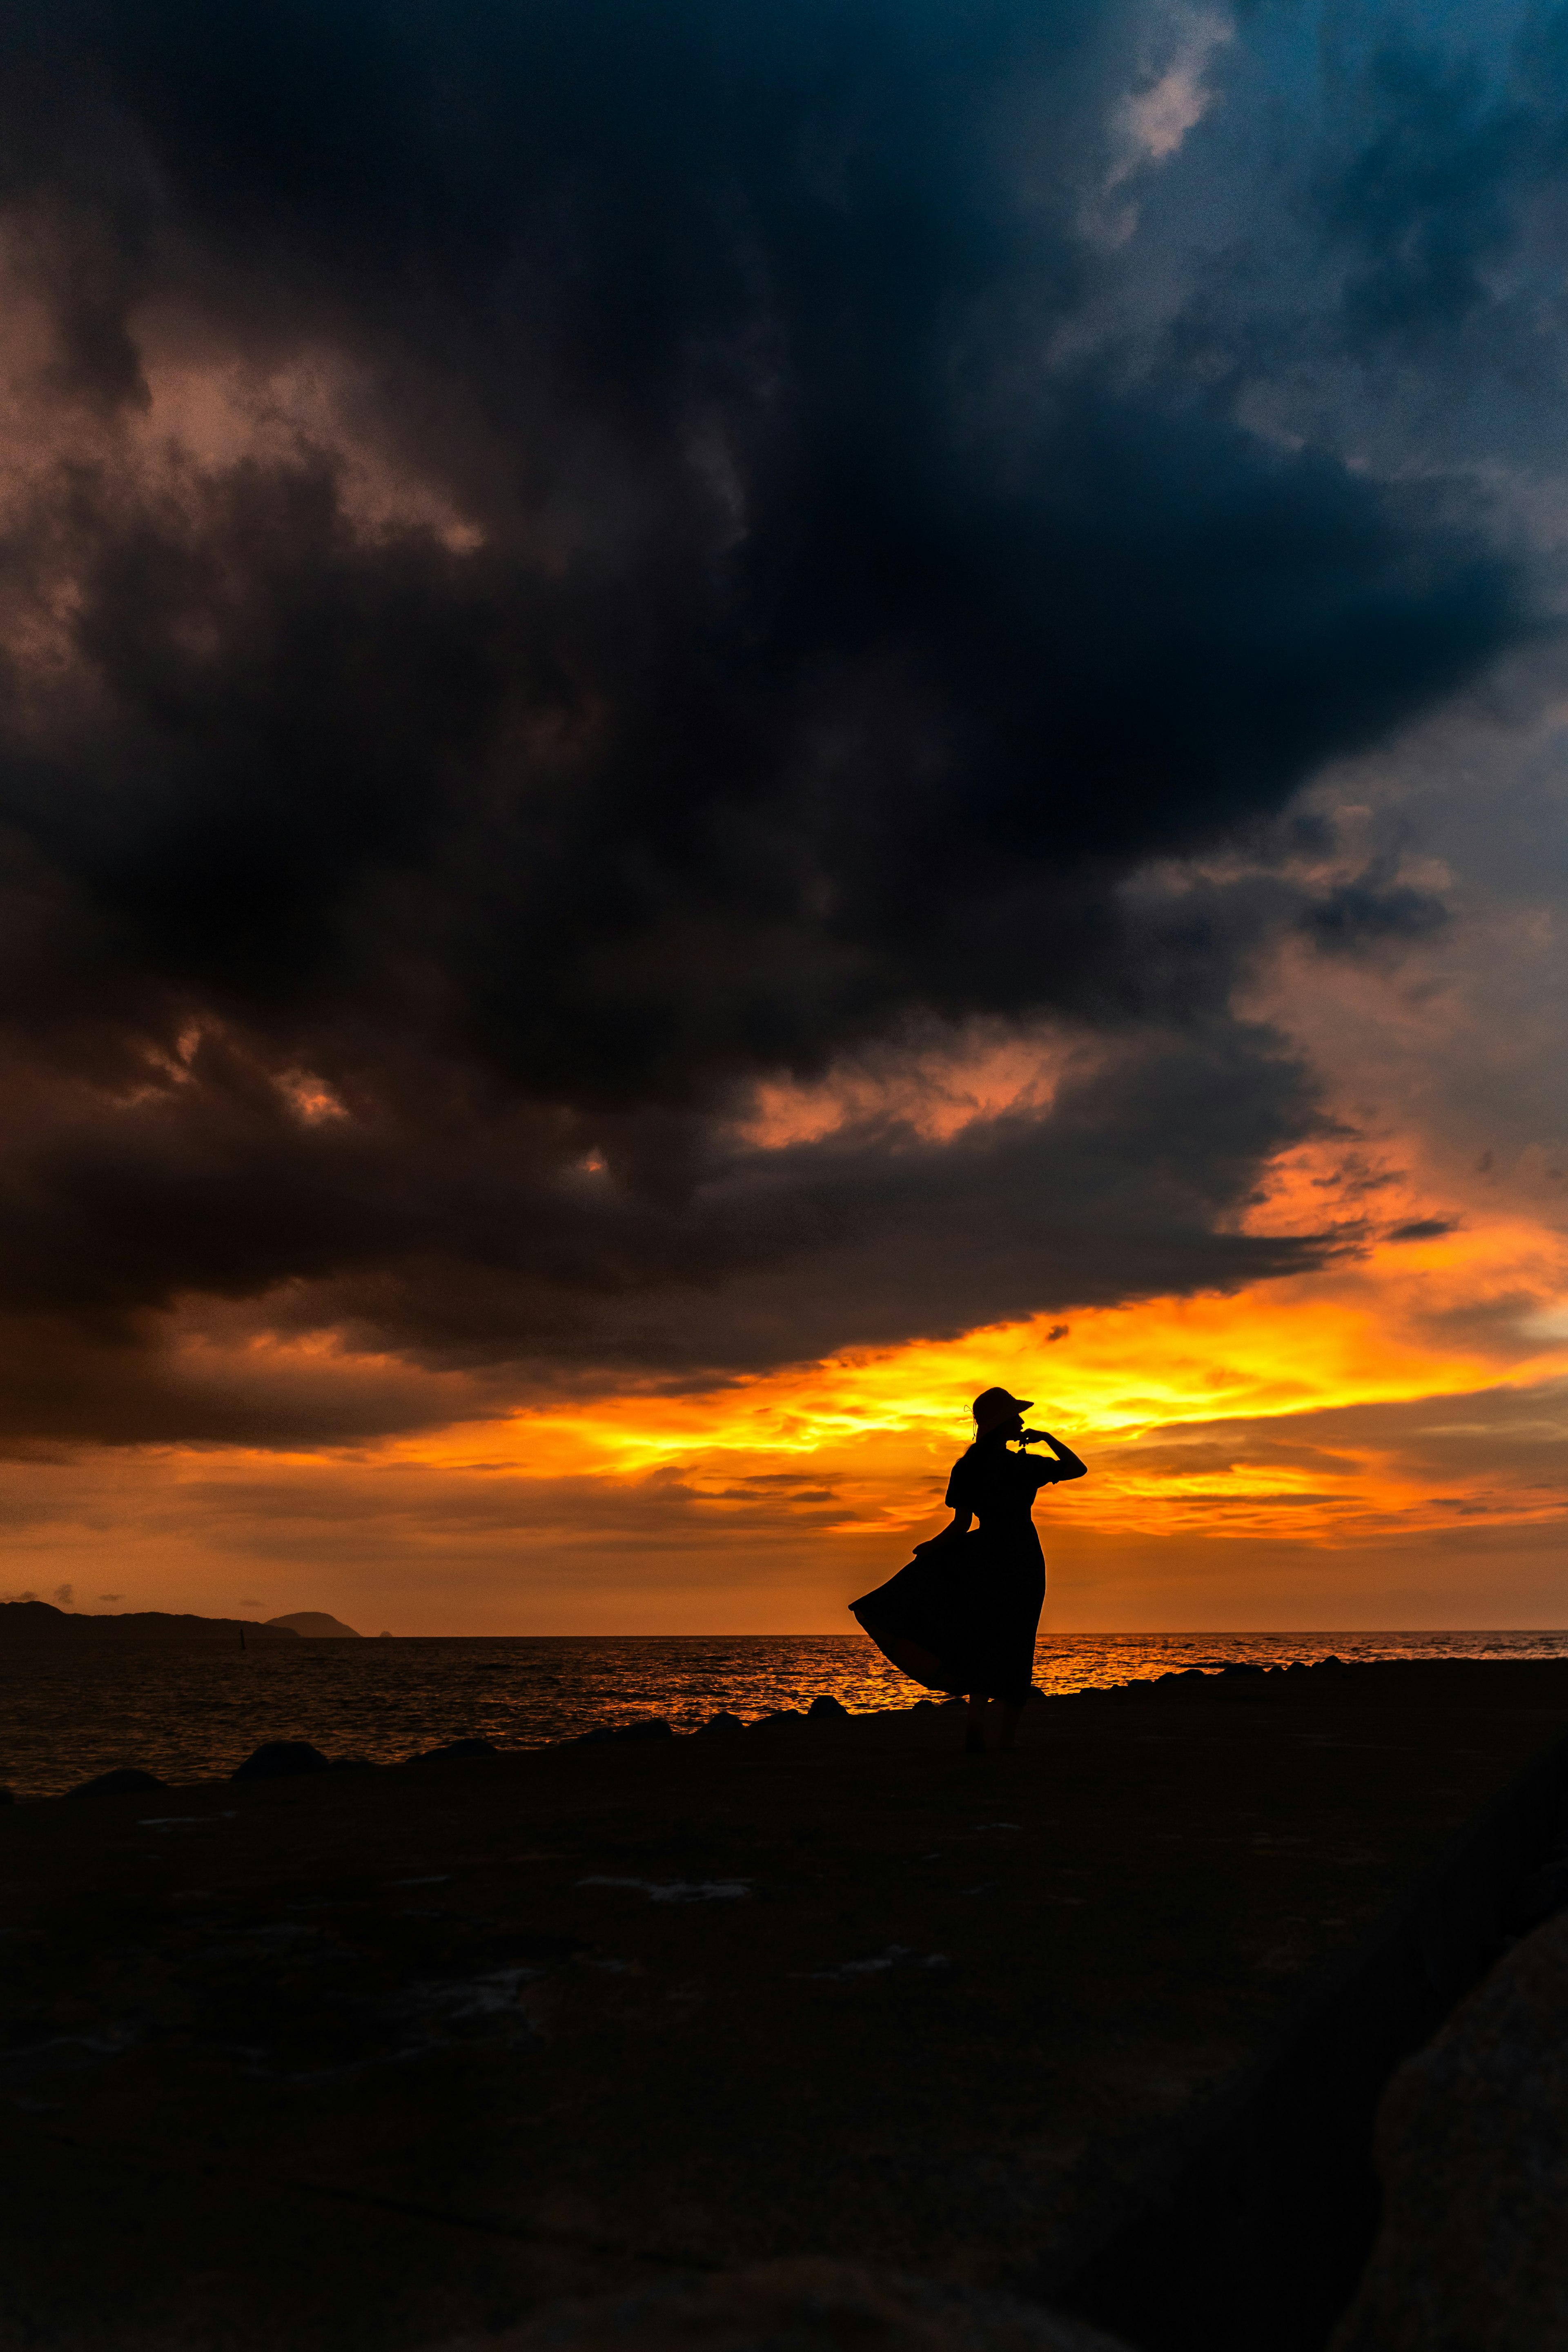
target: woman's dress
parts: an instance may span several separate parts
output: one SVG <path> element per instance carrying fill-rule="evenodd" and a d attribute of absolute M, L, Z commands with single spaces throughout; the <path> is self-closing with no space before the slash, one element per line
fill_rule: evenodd
<path fill-rule="evenodd" d="M 860 1624 L 894 1664 L 928 1688 L 1025 1703 L 1032 1686 L 1035 1639 L 1045 1591 L 1045 1561 L 1030 1514 L 1037 1489 L 1059 1476 L 1057 1464 L 1006 1451 L 1005 1444 L 980 1440 L 955 1464 L 945 1497 L 949 1507 L 973 1512 L 980 1525 L 962 1534 L 949 1530 L 917 1549 L 913 1560 L 887 1583 L 849 1605 Z"/>

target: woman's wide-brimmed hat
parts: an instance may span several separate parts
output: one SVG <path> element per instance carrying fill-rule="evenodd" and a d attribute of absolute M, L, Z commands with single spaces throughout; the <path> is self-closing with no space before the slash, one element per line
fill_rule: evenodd
<path fill-rule="evenodd" d="M 979 1394 L 973 1401 L 973 1412 L 978 1433 L 983 1433 L 1017 1413 L 1029 1410 L 1034 1401 L 1016 1398 L 1003 1387 L 994 1387 Z"/>

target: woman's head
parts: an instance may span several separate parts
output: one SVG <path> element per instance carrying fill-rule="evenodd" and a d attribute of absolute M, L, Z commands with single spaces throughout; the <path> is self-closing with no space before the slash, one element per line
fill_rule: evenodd
<path fill-rule="evenodd" d="M 977 1437 L 984 1437 L 998 1431 L 1010 1439 L 1022 1434 L 1022 1413 L 1031 1408 L 1033 1401 L 1017 1399 L 1003 1387 L 992 1387 L 974 1398 L 973 1408 Z"/>

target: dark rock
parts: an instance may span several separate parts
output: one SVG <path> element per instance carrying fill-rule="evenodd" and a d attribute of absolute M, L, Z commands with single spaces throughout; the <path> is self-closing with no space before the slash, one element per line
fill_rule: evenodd
<path fill-rule="evenodd" d="M 331 1761 L 309 1742 L 280 1740 L 262 1744 L 229 1776 L 233 1781 L 275 1779 L 331 1770 Z"/>
<path fill-rule="evenodd" d="M 1345 1670 L 1344 1662 L 1336 1655 L 1331 1654 L 1315 1663 L 1315 1671 L 1323 1672 L 1337 1672 Z"/>
<path fill-rule="evenodd" d="M 1510 1935 L 1528 1934 L 1568 1906 L 1568 1858 L 1552 1861 L 1535 1871 L 1521 1885 L 1508 1909 L 1505 1924 Z"/>
<path fill-rule="evenodd" d="M 1225 1675 L 1260 1676 L 1268 1670 L 1257 1663 L 1239 1661 L 1231 1661 L 1222 1664 L 1220 1670 Z"/>
<path fill-rule="evenodd" d="M 1469 2346 L 1489 2352 L 1537 2352 L 1568 2344 L 1568 1915 L 1537 1930 L 1501 1962 L 1429 2046 L 1397 2070 L 1382 2102 L 1375 2148 L 1385 2197 L 1383 2226 L 1355 2300 L 1331 2339 L 1331 2352 L 1456 2352 Z"/>
<path fill-rule="evenodd" d="M 800 1722 L 805 1719 L 801 1711 L 794 1708 L 780 1708 L 760 1717 L 753 1728 L 784 1722 Z"/>
<path fill-rule="evenodd" d="M 120 1768 L 102 1774 L 66 1791 L 68 1799 L 75 1799 L 161 1790 L 166 1785 L 154 1775 L 137 1768 Z"/>
<path fill-rule="evenodd" d="M 16 1801 L 14 1793 L 10 1789 L 0 1787 L 0 1806 L 11 1804 Z"/>
<path fill-rule="evenodd" d="M 409 1759 L 413 1763 L 496 1755 L 500 1752 L 494 1743 L 480 1736 L 468 1736 L 443 1744 Z"/>
<path fill-rule="evenodd" d="M 743 1719 L 731 1710 L 721 1710 L 698 1727 L 696 1736 L 732 1734 L 745 1729 Z"/>
<path fill-rule="evenodd" d="M 705 2280 L 680 2279 L 590 2301 L 556 2304 L 521 2328 L 485 2339 L 487 2352 L 1124 2352 L 1121 2345 L 1085 2323 L 985 2290 L 816 2256 L 766 2263 Z M 476 2338 L 445 2351 L 479 2352 Z"/>
<path fill-rule="evenodd" d="M 637 1743 L 667 1740 L 674 1738 L 673 1726 L 667 1717 L 643 1719 L 620 1727 L 600 1727 L 566 1744 Z"/>
<path fill-rule="evenodd" d="M 265 1622 L 268 1629 L 290 1631 L 303 1638 L 362 1638 L 355 1630 L 324 1612 L 297 1612 L 284 1614 Z"/>
<path fill-rule="evenodd" d="M 376 1769 L 372 1759 L 362 1756 L 351 1756 L 331 1759 L 326 1769 L 335 1773 L 369 1771 Z"/>
<path fill-rule="evenodd" d="M 0 1602 L 0 1647 L 15 1642 L 46 1641 L 139 1643 L 157 1641 L 218 1643 L 226 1645 L 249 1638 L 269 1644 L 299 1640 L 290 1627 L 264 1625 L 254 1620 L 210 1619 L 188 1613 L 142 1612 L 97 1615 L 83 1612 L 65 1612 L 44 1601 Z"/>
<path fill-rule="evenodd" d="M 813 1700 L 806 1712 L 808 1719 L 848 1719 L 850 1711 L 835 1697 L 829 1695 L 820 1695 Z"/>

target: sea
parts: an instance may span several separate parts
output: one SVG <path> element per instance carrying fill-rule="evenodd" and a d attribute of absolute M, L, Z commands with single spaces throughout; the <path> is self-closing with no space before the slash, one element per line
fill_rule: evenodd
<path fill-rule="evenodd" d="M 274 1641 L 240 1647 L 80 1640 L 0 1651 L 0 1784 L 20 1798 L 58 1795 L 114 1767 L 137 1766 L 174 1786 L 225 1777 L 264 1740 L 306 1739 L 330 1757 L 395 1762 L 456 1738 L 480 1735 L 503 1748 L 530 1748 L 655 1717 L 688 1732 L 721 1709 L 749 1721 L 830 1695 L 854 1713 L 907 1707 L 923 1694 L 857 1633 L 852 1635 L 425 1638 Z M 1188 1667 L 1401 1658 L 1539 1658 L 1568 1655 L 1568 1632 L 1062 1634 L 1043 1635 L 1037 1649 L 1035 1681 L 1048 1695 L 1100 1687 Z"/>

